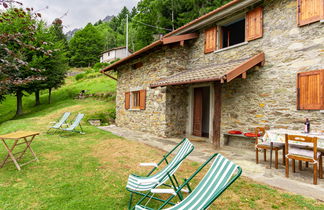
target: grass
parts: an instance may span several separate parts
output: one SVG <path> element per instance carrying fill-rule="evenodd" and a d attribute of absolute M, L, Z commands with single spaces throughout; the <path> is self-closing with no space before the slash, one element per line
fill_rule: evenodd
<path fill-rule="evenodd" d="M 137 166 L 139 162 L 155 161 L 159 160 L 164 152 L 141 143 L 120 138 L 91 126 L 84 122 L 85 135 L 74 134 L 67 137 L 46 134 L 48 123 L 58 118 L 66 111 L 80 112 L 91 115 L 111 109 L 115 105 L 110 101 L 103 101 L 90 99 L 80 100 L 74 100 L 68 97 L 66 92 L 77 93 L 87 84 L 90 91 L 110 91 L 108 79 L 103 78 L 92 79 L 98 86 L 92 84 L 91 80 L 67 81 L 68 85 L 56 91 L 53 97 L 54 103 L 50 105 L 44 105 L 40 108 L 32 107 L 32 98 L 25 98 L 25 115 L 17 119 L 3 122 L 0 126 L 0 133 L 6 133 L 18 130 L 40 131 L 41 135 L 37 137 L 32 146 L 41 161 L 23 167 L 21 171 L 17 171 L 12 162 L 0 170 L 0 209 L 126 209 L 129 195 L 125 188 L 127 178 L 130 173 L 143 174 L 147 171 Z M 324 204 L 317 201 L 288 193 L 255 182 L 242 176 L 238 181 L 233 184 L 220 198 L 215 201 L 211 209 L 324 209 Z M 200 164 L 187 160 L 179 170 L 177 175 L 181 177 L 188 177 Z M 1 145 L 0 150 L 0 159 L 6 154 Z M 202 174 L 194 181 L 197 183 Z M 26 156 L 24 160 L 28 160 L 31 156 Z M 76 88 L 70 91 L 67 87 Z"/>
<path fill-rule="evenodd" d="M 61 88 L 53 92 L 52 97 L 52 104 L 47 104 L 47 100 L 48 96 L 47 91 L 42 91 L 41 100 L 42 105 L 38 106 L 34 106 L 35 102 L 34 95 L 28 95 L 23 98 L 23 107 L 24 115 L 18 118 L 18 119 L 27 117 L 28 119 L 30 113 L 42 115 L 49 110 L 55 109 L 62 108 L 72 105 L 76 105 L 80 102 L 72 99 L 79 94 L 81 90 L 87 90 L 87 94 L 98 93 L 111 92 L 115 91 L 116 82 L 104 76 L 100 76 L 95 78 L 87 79 L 76 81 L 74 77 L 71 77 L 66 80 L 66 84 Z M 2 103 L 0 103 L 0 123 L 1 123 L 14 118 L 16 108 L 15 101 L 15 97 L 11 95 L 12 96 L 7 96 L 6 100 Z"/>

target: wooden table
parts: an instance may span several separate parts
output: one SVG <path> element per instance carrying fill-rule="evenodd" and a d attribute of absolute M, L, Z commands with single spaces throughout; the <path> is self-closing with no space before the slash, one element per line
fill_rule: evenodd
<path fill-rule="evenodd" d="M 324 152 L 324 134 L 322 133 L 305 133 L 298 131 L 292 130 L 278 129 L 274 129 L 272 130 L 268 130 L 265 135 L 264 135 L 262 140 L 270 142 L 270 169 L 272 165 L 272 156 L 273 144 L 274 142 L 285 143 L 285 134 L 292 135 L 296 135 L 313 137 L 317 137 L 318 139 L 317 147 L 318 151 Z M 297 143 L 292 143 L 288 144 L 291 145 L 303 147 L 307 149 L 312 149 L 314 148 L 306 143 L 299 142 L 295 142 Z"/>
<path fill-rule="evenodd" d="M 2 168 L 6 163 L 10 161 L 9 156 L 13 162 L 18 170 L 21 170 L 21 167 L 30 163 L 34 161 L 38 161 L 38 159 L 36 155 L 30 146 L 36 136 L 40 134 L 41 133 L 36 132 L 24 131 L 20 131 L 16 132 L 3 135 L 0 135 L 0 139 L 8 153 L 5 158 L 3 162 L 0 164 L 0 168 Z M 33 155 L 34 159 L 22 164 L 19 164 L 18 161 L 24 156 L 27 151 L 28 149 L 31 153 Z M 25 146 L 23 150 L 19 152 L 13 153 L 15 148 L 20 145 L 24 145 Z M 10 147 L 7 145 L 8 141 L 14 141 L 13 145 Z"/>

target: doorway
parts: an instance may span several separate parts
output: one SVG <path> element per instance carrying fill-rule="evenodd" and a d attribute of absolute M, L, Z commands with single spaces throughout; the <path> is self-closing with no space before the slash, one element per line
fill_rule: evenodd
<path fill-rule="evenodd" d="M 210 122 L 210 87 L 208 86 L 209 87 L 204 87 L 194 88 L 194 95 L 193 120 L 193 135 L 196 136 L 209 138 Z"/>

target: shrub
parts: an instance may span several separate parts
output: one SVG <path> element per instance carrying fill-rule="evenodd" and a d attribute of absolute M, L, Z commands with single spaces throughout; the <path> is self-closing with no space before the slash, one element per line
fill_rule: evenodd
<path fill-rule="evenodd" d="M 82 74 L 77 74 L 75 77 L 76 81 L 83 79 L 86 75 L 86 73 L 80 73 Z"/>
<path fill-rule="evenodd" d="M 96 63 L 93 67 L 94 71 L 97 72 L 106 67 L 110 65 L 110 63 Z"/>

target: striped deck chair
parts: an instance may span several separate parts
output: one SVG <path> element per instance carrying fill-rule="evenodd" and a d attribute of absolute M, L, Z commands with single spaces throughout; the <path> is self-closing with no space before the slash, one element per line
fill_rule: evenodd
<path fill-rule="evenodd" d="M 176 190 L 179 186 L 179 183 L 174 175 L 176 171 L 180 166 L 185 158 L 193 151 L 194 147 L 192 143 L 185 137 L 181 142 L 166 155 L 159 163 L 155 165 L 154 169 L 146 176 L 139 176 L 132 174 L 129 176 L 128 181 L 126 188 L 131 194 L 129 204 L 129 210 L 132 206 L 133 193 L 144 196 L 148 193 L 150 193 L 150 190 L 162 185 L 172 188 Z M 154 174 L 152 173 L 156 171 L 158 167 L 164 160 L 168 164 L 164 168 Z M 170 162 L 166 158 L 178 148 L 178 152 L 177 153 Z M 165 184 L 170 179 L 171 185 Z M 179 191 L 178 196 L 183 197 Z M 144 191 L 148 192 L 146 194 L 142 193 Z M 152 197 L 152 199 L 160 199 Z"/>
<path fill-rule="evenodd" d="M 47 132 L 49 134 L 51 129 L 55 129 L 54 133 L 59 129 L 61 129 L 63 125 L 67 125 L 65 123 L 68 118 L 71 114 L 70 112 L 65 112 L 62 116 L 59 121 L 56 122 L 52 122 L 50 123 L 55 124 L 49 128 Z"/>
<path fill-rule="evenodd" d="M 83 131 L 81 124 L 81 121 L 85 115 L 80 113 L 78 113 L 74 120 L 74 121 L 69 127 L 65 128 L 61 128 L 61 131 L 64 132 L 64 131 L 69 132 L 74 132 L 82 134 L 86 134 Z M 80 131 L 79 131 L 75 129 L 79 126 L 80 127 Z"/>
<path fill-rule="evenodd" d="M 170 193 L 171 195 L 168 199 L 164 201 L 162 205 L 157 209 L 161 209 L 167 205 L 174 205 L 170 207 L 164 209 L 173 210 L 196 210 L 207 209 L 228 187 L 242 174 L 242 169 L 226 158 L 219 154 L 215 154 L 210 158 L 187 180 L 175 191 L 172 189 L 151 189 L 151 195 L 147 195 L 147 200 L 156 193 Z M 170 202 L 183 187 L 187 185 L 212 159 L 215 159 L 208 171 L 200 182 L 194 190 L 185 198 L 179 203 L 175 205 Z M 152 209 L 147 207 L 140 204 L 146 199 L 141 199 L 134 208 L 137 210 Z"/>

